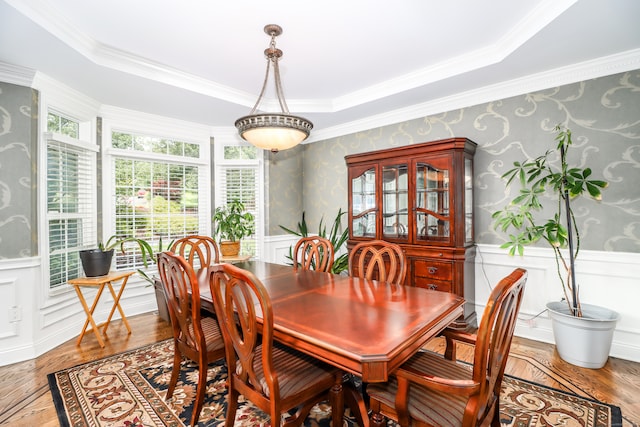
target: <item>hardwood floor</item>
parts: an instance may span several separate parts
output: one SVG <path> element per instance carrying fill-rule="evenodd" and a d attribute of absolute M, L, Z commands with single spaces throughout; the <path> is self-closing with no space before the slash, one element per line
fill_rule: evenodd
<path fill-rule="evenodd" d="M 152 313 L 129 318 L 133 333 L 129 336 L 122 322 L 114 321 L 110 326 L 104 349 L 100 348 L 94 336 L 87 335 L 80 346 L 76 346 L 75 338 L 33 360 L 18 363 L 0 368 L 0 425 L 25 426 L 58 426 L 57 416 L 47 382 L 47 374 L 86 362 L 135 348 L 171 337 L 170 325 Z M 515 337 L 507 367 L 507 373 L 525 379 L 616 405 L 621 407 L 624 427 L 637 427 L 640 422 L 640 364 L 619 359 L 611 358 L 604 368 L 597 370 L 584 369 L 563 362 L 556 354 L 553 346 Z M 443 342 L 437 338 L 429 346 L 435 350 L 442 350 Z M 470 353 L 466 348 L 460 348 L 457 356 L 467 358 Z"/>

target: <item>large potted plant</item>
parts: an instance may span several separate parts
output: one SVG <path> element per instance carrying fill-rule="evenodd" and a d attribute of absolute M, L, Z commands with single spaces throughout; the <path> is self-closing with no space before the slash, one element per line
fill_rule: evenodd
<path fill-rule="evenodd" d="M 514 162 L 514 167 L 502 175 L 509 185 L 516 181 L 520 183 L 520 191 L 507 207 L 492 214 L 495 228 L 509 233 L 509 239 L 500 247 L 508 249 L 510 255 L 523 255 L 525 246 L 544 240 L 553 248 L 563 294 L 562 301 L 548 302 L 547 307 L 551 320 L 557 351 L 564 360 L 576 365 L 589 368 L 600 368 L 607 362 L 614 330 L 619 314 L 603 307 L 581 303 L 575 268 L 576 259 L 580 249 L 580 233 L 570 202 L 578 196 L 587 196 L 597 201 L 601 200 L 601 190 L 607 187 L 607 182 L 591 178 L 592 170 L 588 167 L 576 167 L 569 164 L 568 153 L 572 143 L 572 135 L 570 130 L 559 125 L 555 128 L 557 146 L 539 157 L 521 162 Z M 554 195 L 556 206 L 550 217 L 543 217 L 542 198 L 550 194 Z"/>
<path fill-rule="evenodd" d="M 333 245 L 336 257 L 332 266 L 331 272 L 335 274 L 339 274 L 348 269 L 348 253 L 345 251 L 338 255 L 345 245 L 349 235 L 349 228 L 342 229 L 341 219 L 347 212 L 340 209 L 336 216 L 328 233 L 322 217 L 319 224 L 317 235 L 328 239 Z M 305 213 L 303 210 L 301 222 L 297 222 L 297 232 L 282 225 L 278 226 L 287 233 L 302 237 L 306 237 L 310 236 L 305 217 Z M 293 265 L 293 245 L 289 249 L 289 254 L 285 257 L 290 261 L 290 265 Z"/>
<path fill-rule="evenodd" d="M 255 230 L 255 223 L 253 214 L 247 212 L 243 203 L 238 200 L 234 200 L 226 205 L 217 207 L 214 212 L 213 219 L 215 226 L 215 235 L 218 239 L 222 256 L 236 256 L 240 251 L 240 243 L 241 239 L 254 234 Z"/>

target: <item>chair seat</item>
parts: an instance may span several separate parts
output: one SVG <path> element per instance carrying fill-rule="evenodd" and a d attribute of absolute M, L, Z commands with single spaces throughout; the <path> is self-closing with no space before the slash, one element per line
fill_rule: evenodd
<path fill-rule="evenodd" d="M 203 316 L 201 319 L 202 330 L 204 334 L 207 347 L 207 352 L 211 352 L 224 349 L 224 342 L 221 331 L 219 327 L 218 321 L 213 317 Z"/>
<path fill-rule="evenodd" d="M 314 389 L 321 390 L 329 388 L 335 383 L 335 379 L 338 369 L 332 366 L 318 360 L 313 357 L 284 346 L 274 343 L 273 350 L 273 362 L 274 368 L 278 373 L 278 379 L 280 390 L 280 397 L 282 401 L 286 401 L 289 397 L 298 395 L 306 391 Z M 254 368 L 256 373 L 260 379 L 262 390 L 266 397 L 270 397 L 269 389 L 264 377 L 261 357 L 254 357 Z M 256 348 L 256 356 L 262 353 L 261 345 Z M 240 363 L 236 369 L 241 370 Z"/>
<path fill-rule="evenodd" d="M 410 390 L 409 411 L 412 418 L 428 424 L 445 427 L 450 426 L 461 426 L 463 415 L 467 401 L 467 396 L 459 396 L 449 393 L 435 391 L 412 383 Z M 416 354 L 402 366 L 417 370 L 428 375 L 444 378 L 459 380 L 472 380 L 472 371 L 470 367 L 445 359 L 441 355 L 427 351 L 423 351 Z M 379 384 L 369 384 L 367 390 L 369 396 L 390 407 L 395 407 L 395 400 L 397 392 L 397 381 L 394 375 L 387 383 Z"/>

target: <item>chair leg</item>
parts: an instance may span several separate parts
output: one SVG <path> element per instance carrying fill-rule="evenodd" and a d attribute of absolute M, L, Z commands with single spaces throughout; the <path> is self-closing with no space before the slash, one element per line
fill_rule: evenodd
<path fill-rule="evenodd" d="M 238 403 L 239 393 L 234 389 L 233 389 L 230 384 L 229 389 L 227 396 L 227 411 L 226 416 L 225 427 L 233 427 L 235 422 L 235 417 Z"/>
<path fill-rule="evenodd" d="M 491 426 L 494 427 L 501 427 L 500 416 L 500 408 L 499 401 L 498 401 L 495 406 L 493 415 L 491 421 Z"/>
<path fill-rule="evenodd" d="M 197 424 L 203 405 L 206 392 L 208 364 L 206 359 L 204 360 L 201 359 L 199 362 L 199 374 L 195 401 L 190 425 L 193 427 Z"/>
<path fill-rule="evenodd" d="M 370 418 L 370 423 L 371 427 L 385 427 L 386 425 L 386 420 L 385 416 L 384 416 L 378 412 L 373 412 Z"/>
<path fill-rule="evenodd" d="M 178 347 L 177 343 L 174 343 L 174 358 L 172 371 L 166 398 L 170 399 L 173 395 L 177 382 L 181 366 L 182 356 Z"/>

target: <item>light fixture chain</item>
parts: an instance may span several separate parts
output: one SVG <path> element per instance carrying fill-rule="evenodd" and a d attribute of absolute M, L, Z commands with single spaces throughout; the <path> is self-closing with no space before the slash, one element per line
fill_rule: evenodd
<path fill-rule="evenodd" d="M 285 113 L 289 113 L 288 107 L 285 100 L 282 88 L 280 77 L 278 58 L 274 58 L 273 61 L 274 70 L 275 78 L 276 93 L 278 98 L 281 110 Z"/>
<path fill-rule="evenodd" d="M 263 82 L 262 88 L 257 100 L 253 108 L 250 113 L 250 115 L 252 115 L 256 112 L 259 105 L 262 99 L 267 85 L 270 72 L 270 62 L 268 59 L 267 63 L 264 81 Z"/>

